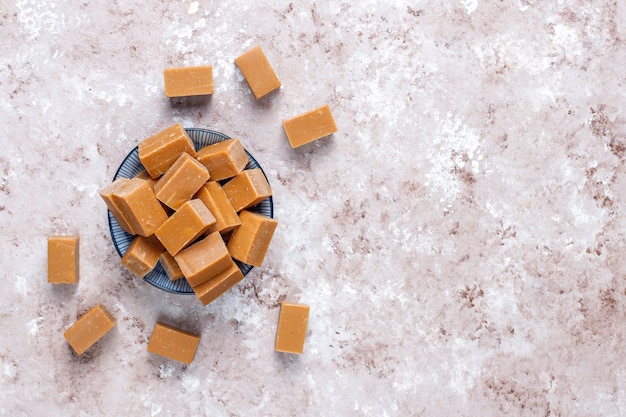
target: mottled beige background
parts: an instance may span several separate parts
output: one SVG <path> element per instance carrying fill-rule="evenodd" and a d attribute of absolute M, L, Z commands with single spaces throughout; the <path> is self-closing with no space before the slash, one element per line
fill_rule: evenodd
<path fill-rule="evenodd" d="M 626 3 L 620 0 L 487 0 L 323 2 L 175 1 L 3 0 L 0 4 L 0 251 L 0 416 L 503 416 L 626 416 L 625 316 L 626 144 Z M 194 297 L 166 294 L 131 276 L 121 265 L 109 237 L 105 207 L 96 193 L 110 181 L 123 158 L 140 140 L 174 123 L 214 129 L 239 138 L 265 168 L 274 192 L 279 227 L 264 264 L 226 295 L 204 309 Z M 208 102 L 191 105 L 170 102 L 163 94 L 162 71 L 165 67 L 212 63 L 217 91 Z M 80 232 L 81 280 L 77 287 L 53 287 L 46 283 L 46 238 L 49 234 Z M 145 346 L 157 318 L 203 335 L 195 361 L 188 367 L 148 353 Z M 71 351 L 61 333 L 95 303 L 104 303 L 119 320 L 115 329 L 79 360 Z M 341 130 L 331 137 L 294 151 L 289 146 L 280 121 L 328 102 Z M 279 301 L 303 302 L 312 306 L 305 354 L 298 358 L 273 352 Z M 256 103 L 232 59 L 257 43 L 263 47 L 283 83 L 281 90 Z"/>

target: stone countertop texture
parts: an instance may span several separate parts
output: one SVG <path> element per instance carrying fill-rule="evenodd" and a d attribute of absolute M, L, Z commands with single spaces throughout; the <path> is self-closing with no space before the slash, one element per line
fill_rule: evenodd
<path fill-rule="evenodd" d="M 0 297 L 0 416 L 572 416 L 626 416 L 626 264 L 624 260 L 626 224 L 626 3 L 620 0 L 493 0 L 321 2 L 286 2 L 3 0 L 0 4 L 0 210 L 2 291 Z M 167 294 L 132 276 L 122 267 L 109 235 L 105 205 L 97 193 L 110 182 L 124 156 L 142 140 L 174 123 L 217 130 L 238 138 L 265 169 L 274 193 L 278 229 L 264 263 L 224 296 L 204 308 L 195 297 Z M 170 101 L 163 93 L 163 68 L 213 64 L 215 95 L 203 102 Z M 80 233 L 80 283 L 74 287 L 47 284 L 47 235 Z M 147 352 L 147 342 L 157 319 L 202 335 L 196 358 L 189 367 Z M 62 334 L 84 311 L 102 302 L 117 319 L 117 327 L 79 359 L 68 346 Z M 294 150 L 289 145 L 280 122 L 328 102 L 340 130 L 334 135 Z M 283 300 L 311 305 L 305 352 L 300 356 L 275 353 L 273 346 L 280 304 Z M 262 46 L 283 84 L 280 90 L 256 102 L 233 59 L 256 44 Z"/>

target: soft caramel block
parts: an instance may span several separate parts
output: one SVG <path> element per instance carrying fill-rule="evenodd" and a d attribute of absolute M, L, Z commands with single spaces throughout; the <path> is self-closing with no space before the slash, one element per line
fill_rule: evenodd
<path fill-rule="evenodd" d="M 137 235 L 150 236 L 166 221 L 168 217 L 165 211 L 157 199 L 153 190 L 147 181 L 139 178 L 133 178 L 123 183 L 111 196 L 114 203 L 119 209 Z"/>
<path fill-rule="evenodd" d="M 100 192 L 100 195 L 109 210 L 115 218 L 122 229 L 128 233 L 132 234 L 136 234 L 122 210 L 116 205 L 114 201 L 113 196 L 120 188 L 123 184 L 124 185 L 129 179 L 121 177 L 114 181 L 106 187 Z"/>
<path fill-rule="evenodd" d="M 260 46 L 255 46 L 234 60 L 247 82 L 256 99 L 258 99 L 279 88 L 281 84 L 275 72 L 269 62 L 265 54 Z"/>
<path fill-rule="evenodd" d="M 302 354 L 307 330 L 309 310 L 309 306 L 282 302 L 281 306 L 275 343 L 275 351 L 298 354 Z"/>
<path fill-rule="evenodd" d="M 183 273 L 178 264 L 172 255 L 167 252 L 163 252 L 160 257 L 160 262 L 166 274 L 171 281 L 175 281 L 184 277 Z"/>
<path fill-rule="evenodd" d="M 155 266 L 164 250 L 164 249 L 160 241 L 154 236 L 146 237 L 140 236 L 136 236 L 129 246 L 121 261 L 123 265 L 139 278 L 145 277 Z"/>
<path fill-rule="evenodd" d="M 165 173 L 180 156 L 183 152 L 195 157 L 196 153 L 193 143 L 180 123 L 177 123 L 154 135 L 148 138 L 139 143 L 138 148 L 138 155 L 141 162 L 148 173 L 152 178 L 156 178 Z"/>
<path fill-rule="evenodd" d="M 155 186 L 154 190 L 158 199 L 172 209 L 177 210 L 187 201 L 206 183 L 209 178 L 209 173 L 206 167 L 200 163 L 193 157 L 184 152 L 159 180 Z"/>
<path fill-rule="evenodd" d="M 205 306 L 223 294 L 244 278 L 243 274 L 238 266 L 232 260 L 230 267 L 209 280 L 197 286 L 192 287 L 197 297 L 200 301 Z"/>
<path fill-rule="evenodd" d="M 261 266 L 267 251 L 278 222 L 271 218 L 245 210 L 240 213 L 241 225 L 234 230 L 228 242 L 227 248 L 232 257 L 244 263 L 259 267 Z"/>
<path fill-rule="evenodd" d="M 215 224 L 209 227 L 207 231 L 210 233 L 218 231 L 223 234 L 232 230 L 241 224 L 238 216 L 229 199 L 218 182 L 209 181 L 198 191 L 194 197 L 201 200 L 213 214 L 216 220 Z"/>
<path fill-rule="evenodd" d="M 148 346 L 148 351 L 170 359 L 178 361 L 190 365 L 193 360 L 200 340 L 200 336 L 157 321 L 153 330 Z"/>
<path fill-rule="evenodd" d="M 165 248 L 171 255 L 175 255 L 182 249 L 199 237 L 212 225 L 216 222 L 215 218 L 203 202 L 197 198 L 186 202 L 156 230 L 155 235 L 161 242 Z"/>
<path fill-rule="evenodd" d="M 79 236 L 52 236 L 48 238 L 48 282 L 55 284 L 77 284 L 79 277 Z"/>
<path fill-rule="evenodd" d="M 261 170 L 257 168 L 244 171 L 231 179 L 230 181 L 223 185 L 223 189 L 231 202 L 236 212 L 238 212 L 245 208 L 251 207 L 257 204 L 266 198 L 272 195 L 271 189 L 265 176 Z"/>
<path fill-rule="evenodd" d="M 284 130 L 293 149 L 303 145 L 329 135 L 337 131 L 337 128 L 328 104 L 290 119 L 283 122 Z"/>
<path fill-rule="evenodd" d="M 212 66 L 196 66 L 192 67 L 172 68 L 164 69 L 164 83 L 165 95 L 168 97 L 183 97 L 209 95 L 214 93 L 214 86 L 213 81 Z"/>
<path fill-rule="evenodd" d="M 239 139 L 234 138 L 228 140 L 216 143 L 205 147 L 199 150 L 197 154 L 197 160 L 207 167 L 212 181 L 218 181 L 232 177 L 242 172 L 250 160 Z"/>
<path fill-rule="evenodd" d="M 116 320 L 101 303 L 94 307 L 85 314 L 77 321 L 64 333 L 64 337 L 77 354 L 81 355 L 115 326 Z"/>
<path fill-rule="evenodd" d="M 207 281 L 228 268 L 231 264 L 232 260 L 220 233 L 214 232 L 203 239 L 182 250 L 174 257 L 191 287 L 197 286 Z"/>

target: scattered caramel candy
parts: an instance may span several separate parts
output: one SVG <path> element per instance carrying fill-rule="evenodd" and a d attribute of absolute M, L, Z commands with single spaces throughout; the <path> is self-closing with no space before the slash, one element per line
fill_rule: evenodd
<path fill-rule="evenodd" d="M 230 254 L 233 258 L 247 264 L 260 267 L 268 250 L 271 239 L 278 223 L 276 220 L 244 209 L 240 214 L 241 225 L 234 230 L 228 241 L 227 247 Z"/>
<path fill-rule="evenodd" d="M 279 88 L 281 84 L 275 72 L 271 66 L 265 54 L 260 46 L 255 46 L 234 60 L 247 82 L 256 99 L 258 99 Z"/>
<path fill-rule="evenodd" d="M 147 237 L 139 236 L 135 237 L 129 246 L 121 261 L 123 265 L 139 278 L 145 277 L 155 266 L 164 250 L 163 246 L 159 240 L 154 235 Z"/>
<path fill-rule="evenodd" d="M 275 351 L 298 354 L 302 354 L 307 330 L 309 310 L 309 306 L 282 302 L 281 306 L 275 343 Z"/>
<path fill-rule="evenodd" d="M 165 173 L 180 156 L 183 152 L 195 157 L 196 153 L 193 143 L 180 123 L 176 123 L 153 136 L 146 139 L 139 143 L 138 148 L 138 155 L 141 162 L 148 173 L 152 178 L 156 178 Z"/>
<path fill-rule="evenodd" d="M 231 257 L 221 236 L 218 232 L 214 232 L 203 239 L 182 250 L 174 257 L 191 287 L 197 286 L 209 280 L 229 267 L 232 261 Z"/>
<path fill-rule="evenodd" d="M 207 167 L 212 181 L 218 181 L 232 177 L 242 172 L 250 160 L 245 150 L 238 139 L 234 138 L 203 147 L 197 154 L 197 160 Z"/>
<path fill-rule="evenodd" d="M 232 204 L 236 212 L 238 212 L 245 208 L 251 207 L 257 204 L 266 198 L 272 195 L 271 189 L 267 180 L 261 169 L 256 169 L 246 170 L 234 177 L 222 187 Z"/>
<path fill-rule="evenodd" d="M 171 281 L 175 281 L 184 277 L 183 273 L 178 264 L 172 255 L 166 251 L 161 254 L 160 259 L 161 264 L 166 274 Z"/>
<path fill-rule="evenodd" d="M 64 334 L 66 340 L 77 354 L 81 355 L 115 326 L 116 320 L 107 310 L 102 304 L 98 304 L 90 310 L 71 326 Z"/>
<path fill-rule="evenodd" d="M 215 224 L 215 218 L 203 202 L 197 198 L 186 202 L 156 230 L 155 235 L 161 242 L 165 248 L 171 255 L 175 255 L 185 247 L 203 234 L 211 225 Z"/>
<path fill-rule="evenodd" d="M 241 224 L 241 222 L 229 199 L 218 182 L 209 181 L 198 191 L 194 197 L 201 200 L 213 214 L 216 220 L 215 224 L 209 227 L 207 232 L 211 233 L 216 231 L 224 234 L 232 230 Z"/>
<path fill-rule="evenodd" d="M 303 145 L 329 135 L 338 130 L 328 104 L 318 108 L 290 119 L 283 122 L 284 130 L 293 149 Z"/>
<path fill-rule="evenodd" d="M 185 97 L 192 96 L 209 95 L 214 93 L 212 66 L 196 66 L 192 67 L 172 68 L 164 69 L 164 83 L 165 95 L 170 98 L 177 97 Z"/>
<path fill-rule="evenodd" d="M 122 229 L 128 233 L 132 234 L 136 234 L 130 223 L 130 222 L 120 207 L 114 202 L 113 196 L 120 188 L 123 185 L 129 180 L 126 178 L 120 177 L 102 190 L 100 195 L 109 210 L 115 218 Z"/>
<path fill-rule="evenodd" d="M 209 178 L 209 173 L 206 167 L 200 163 L 193 157 L 184 152 L 159 180 L 154 188 L 157 199 L 162 202 L 172 209 L 177 210 L 187 201 L 206 183 Z"/>
<path fill-rule="evenodd" d="M 156 229 L 162 225 L 168 217 L 165 211 L 157 199 L 153 190 L 147 181 L 138 178 L 134 178 L 124 182 L 111 194 L 111 198 L 115 206 L 119 208 L 123 218 L 127 219 L 130 226 L 135 233 L 146 237 L 152 235 Z"/>
<path fill-rule="evenodd" d="M 55 284 L 77 284 L 79 277 L 79 236 L 52 236 L 48 238 L 48 282 Z"/>
<path fill-rule="evenodd" d="M 205 306 L 223 294 L 243 279 L 243 274 L 237 264 L 231 260 L 231 265 L 225 270 L 219 273 L 209 280 L 194 287 L 192 287 L 197 297 L 204 306 Z"/>
<path fill-rule="evenodd" d="M 192 363 L 194 357 L 200 340 L 200 336 L 157 321 L 154 328 L 148 344 L 148 351 L 170 359 L 184 363 L 188 365 Z"/>

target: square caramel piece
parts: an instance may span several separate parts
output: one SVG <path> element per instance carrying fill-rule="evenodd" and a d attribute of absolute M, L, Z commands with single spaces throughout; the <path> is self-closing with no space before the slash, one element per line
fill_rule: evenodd
<path fill-rule="evenodd" d="M 205 306 L 223 294 L 243 279 L 243 273 L 236 263 L 231 260 L 231 265 L 224 271 L 218 274 L 209 280 L 192 288 L 200 302 Z"/>
<path fill-rule="evenodd" d="M 48 282 L 55 284 L 77 284 L 79 277 L 79 236 L 52 236 L 48 238 Z"/>
<path fill-rule="evenodd" d="M 187 153 L 183 153 L 159 180 L 156 184 L 154 188 L 157 199 L 172 209 L 177 210 L 186 202 L 190 200 L 193 196 L 208 180 L 210 176 L 207 168 Z"/>
<path fill-rule="evenodd" d="M 241 225 L 234 230 L 228 241 L 227 248 L 232 257 L 244 263 L 259 267 L 261 266 L 278 223 L 277 221 L 273 219 L 254 212 L 243 210 L 240 214 Z"/>
<path fill-rule="evenodd" d="M 167 214 L 157 199 L 153 190 L 147 181 L 139 178 L 132 178 L 125 182 L 111 194 L 112 202 L 117 206 L 136 234 L 146 237 L 152 235 L 168 218 Z"/>
<path fill-rule="evenodd" d="M 66 340 L 77 354 L 81 355 L 99 340 L 115 326 L 116 320 L 102 304 L 98 304 L 86 313 L 69 328 L 64 334 Z"/>
<path fill-rule="evenodd" d="M 251 207 L 259 203 L 266 198 L 272 195 L 271 189 L 265 176 L 260 168 L 246 170 L 234 177 L 222 187 L 231 202 L 236 212 L 238 212 L 245 208 Z"/>
<path fill-rule="evenodd" d="M 175 281 L 184 277 L 183 273 L 178 264 L 172 255 L 166 251 L 161 254 L 159 261 L 170 281 Z"/>
<path fill-rule="evenodd" d="M 235 59 L 236 64 L 240 70 L 247 82 L 256 99 L 258 99 L 279 88 L 281 84 L 277 76 L 261 47 L 257 45 L 240 56 Z"/>
<path fill-rule="evenodd" d="M 174 257 L 191 287 L 197 286 L 207 281 L 226 269 L 231 265 L 232 259 L 219 232 L 214 232 L 203 239 L 193 244 L 182 250 Z"/>
<path fill-rule="evenodd" d="M 304 346 L 308 324 L 309 306 L 282 302 L 280 311 L 277 331 L 275 343 L 275 351 L 297 354 L 302 354 Z"/>
<path fill-rule="evenodd" d="M 138 236 L 133 239 L 121 261 L 123 265 L 139 278 L 145 277 L 155 266 L 164 250 L 163 245 L 154 235 L 149 237 Z"/>
<path fill-rule="evenodd" d="M 192 66 L 194 67 L 170 68 L 164 70 L 164 83 L 165 95 L 170 98 L 179 97 L 184 97 L 210 95 L 214 93 L 212 66 Z"/>
<path fill-rule="evenodd" d="M 161 242 L 165 248 L 171 255 L 175 255 L 181 250 L 199 237 L 212 225 L 216 222 L 215 218 L 203 202 L 197 198 L 186 202 L 155 231 L 155 235 Z"/>
<path fill-rule="evenodd" d="M 122 229 L 128 233 L 132 234 L 136 234 L 125 214 L 119 206 L 114 202 L 113 196 L 120 188 L 123 185 L 128 181 L 128 178 L 120 177 L 102 190 L 99 193 L 101 197 L 104 201 L 108 209 L 115 218 Z"/>
<path fill-rule="evenodd" d="M 199 150 L 197 156 L 198 161 L 207 167 L 212 181 L 218 181 L 233 177 L 243 171 L 249 161 L 249 158 L 239 139 L 233 138 L 207 146 Z"/>
<path fill-rule="evenodd" d="M 157 321 L 154 328 L 148 344 L 148 351 L 164 357 L 184 363 L 188 365 L 192 363 L 194 357 L 200 340 L 200 336 Z"/>
<path fill-rule="evenodd" d="M 208 228 L 208 233 L 219 232 L 224 234 L 232 230 L 241 224 L 239 217 L 228 197 L 218 182 L 209 181 L 198 191 L 194 197 L 201 200 L 207 207 L 215 217 L 216 223 Z"/>
<path fill-rule="evenodd" d="M 196 153 L 193 143 L 180 123 L 176 123 L 162 131 L 140 142 L 138 146 L 138 154 L 140 161 L 148 173 L 152 178 L 156 178 L 165 173 L 178 158 L 185 152 L 195 157 Z"/>
<path fill-rule="evenodd" d="M 290 119 L 284 121 L 283 124 L 284 129 L 292 148 L 295 148 L 337 132 L 337 128 L 328 104 L 318 108 Z"/>

